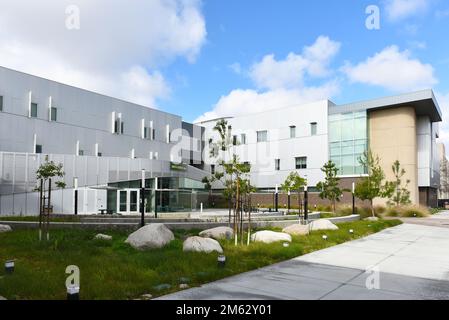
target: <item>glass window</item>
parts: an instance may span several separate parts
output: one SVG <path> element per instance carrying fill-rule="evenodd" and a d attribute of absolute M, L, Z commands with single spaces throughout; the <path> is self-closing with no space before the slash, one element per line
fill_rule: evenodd
<path fill-rule="evenodd" d="M 35 148 L 35 153 L 37 154 L 41 154 L 42 152 L 42 145 L 36 145 Z"/>
<path fill-rule="evenodd" d="M 232 141 L 234 146 L 238 145 L 237 144 L 237 137 L 235 134 L 233 137 L 233 141 Z"/>
<path fill-rule="evenodd" d="M 266 142 L 267 140 L 267 132 L 266 130 L 264 131 L 257 131 L 257 142 Z"/>
<path fill-rule="evenodd" d="M 147 139 L 148 137 L 148 128 L 146 127 L 144 127 L 144 139 Z"/>
<path fill-rule="evenodd" d="M 275 159 L 275 171 L 280 171 L 280 159 Z"/>
<path fill-rule="evenodd" d="M 330 141 L 333 142 L 341 141 L 341 122 L 337 121 L 332 121 L 334 122 L 330 122 L 329 127 L 329 131 Z"/>
<path fill-rule="evenodd" d="M 348 175 L 361 174 L 365 173 L 365 169 L 360 166 L 357 159 L 367 150 L 368 143 L 367 122 L 366 110 L 361 112 L 349 113 L 333 115 L 329 116 L 329 144 L 330 158 L 337 166 L 340 175 Z"/>
<path fill-rule="evenodd" d="M 211 174 L 215 174 L 215 165 L 211 165 Z"/>
<path fill-rule="evenodd" d="M 37 118 L 38 109 L 38 105 L 35 103 L 31 103 L 31 111 L 30 113 L 31 117 Z"/>
<path fill-rule="evenodd" d="M 296 138 L 296 126 L 290 126 L 290 138 Z"/>
<path fill-rule="evenodd" d="M 152 136 L 151 140 L 155 140 L 155 129 L 153 129 L 152 132 Z"/>
<path fill-rule="evenodd" d="M 296 169 L 306 169 L 307 167 L 307 157 L 296 157 L 295 160 L 295 165 Z"/>
<path fill-rule="evenodd" d="M 118 135 L 119 131 L 119 121 L 117 118 L 114 123 L 114 133 L 117 133 Z"/>
<path fill-rule="evenodd" d="M 120 122 L 121 134 L 124 134 L 124 123 L 122 122 Z"/>
<path fill-rule="evenodd" d="M 314 122 L 310 124 L 311 126 L 311 135 L 313 136 L 317 135 L 317 124 L 318 123 Z"/>
<path fill-rule="evenodd" d="M 245 145 L 246 143 L 246 134 L 241 134 L 241 143 Z"/>
<path fill-rule="evenodd" d="M 3 96 L 0 96 L 0 112 L 3 111 Z"/>
<path fill-rule="evenodd" d="M 84 150 L 79 150 L 79 154 L 77 155 L 82 156 L 84 155 Z"/>
<path fill-rule="evenodd" d="M 53 107 L 51 107 L 51 121 L 57 121 L 57 108 Z"/>

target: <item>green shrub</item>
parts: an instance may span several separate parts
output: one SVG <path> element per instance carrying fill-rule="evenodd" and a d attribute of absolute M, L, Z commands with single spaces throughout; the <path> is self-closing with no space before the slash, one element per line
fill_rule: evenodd
<path fill-rule="evenodd" d="M 430 213 L 429 209 L 423 207 L 413 206 L 410 206 L 406 207 L 391 207 L 386 210 L 385 215 L 385 216 L 392 217 L 416 217 L 420 218 L 429 216 L 431 214 Z"/>

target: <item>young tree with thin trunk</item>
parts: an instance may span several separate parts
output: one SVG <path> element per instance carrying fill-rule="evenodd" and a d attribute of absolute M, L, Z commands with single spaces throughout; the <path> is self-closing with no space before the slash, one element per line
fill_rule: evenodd
<path fill-rule="evenodd" d="M 340 179 L 337 177 L 338 169 L 333 161 L 329 161 L 320 169 L 325 175 L 325 181 L 317 183 L 317 188 L 321 191 L 319 195 L 320 198 L 329 200 L 332 204 L 333 212 L 335 215 L 336 207 L 336 202 L 340 202 L 340 198 L 344 191 L 339 187 L 339 183 Z"/>
<path fill-rule="evenodd" d="M 355 196 L 362 200 L 366 200 L 370 202 L 371 211 L 374 218 L 375 214 L 373 203 L 375 198 L 386 198 L 390 197 L 393 191 L 391 187 L 392 184 L 389 182 L 384 182 L 385 177 L 385 173 L 380 165 L 380 160 L 378 156 L 373 154 L 371 150 L 367 150 L 359 159 L 359 163 L 365 168 L 367 172 L 367 176 L 362 178 L 356 185 L 355 190 Z"/>
<path fill-rule="evenodd" d="M 394 190 L 392 196 L 388 202 L 388 205 L 393 205 L 397 206 L 404 205 L 408 205 L 411 203 L 410 196 L 410 191 L 408 190 L 408 186 L 411 181 L 407 179 L 405 182 L 405 185 L 403 185 L 403 178 L 406 173 L 405 169 L 402 168 L 400 163 L 397 159 L 392 166 L 392 170 L 396 179 L 392 183 L 392 189 Z"/>
<path fill-rule="evenodd" d="M 299 215 L 301 214 L 300 210 L 301 206 L 301 194 L 307 182 L 305 178 L 301 177 L 296 171 L 292 171 L 287 177 L 283 184 L 281 184 L 281 189 L 285 192 L 297 192 L 298 197 L 298 201 Z"/>

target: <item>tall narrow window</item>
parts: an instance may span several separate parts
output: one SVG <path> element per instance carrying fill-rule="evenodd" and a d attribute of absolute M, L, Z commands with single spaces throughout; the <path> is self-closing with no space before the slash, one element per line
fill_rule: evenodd
<path fill-rule="evenodd" d="M 35 153 L 37 154 L 41 154 L 42 152 L 42 145 L 36 145 L 35 148 Z"/>
<path fill-rule="evenodd" d="M 290 126 L 290 138 L 296 138 L 296 126 Z"/>
<path fill-rule="evenodd" d="M 37 103 L 31 103 L 31 109 L 30 116 L 34 118 L 37 118 L 38 112 L 38 107 Z"/>
<path fill-rule="evenodd" d="M 233 141 L 232 141 L 234 146 L 238 145 L 237 144 L 237 137 L 235 134 L 233 137 Z"/>
<path fill-rule="evenodd" d="M 51 107 L 51 121 L 57 121 L 57 108 L 53 107 Z"/>
<path fill-rule="evenodd" d="M 155 132 L 156 132 L 154 128 L 152 130 L 152 135 L 151 140 L 155 140 Z"/>
<path fill-rule="evenodd" d="M 296 157 L 295 160 L 295 165 L 296 169 L 307 169 L 307 157 Z"/>
<path fill-rule="evenodd" d="M 3 111 L 3 96 L 0 96 L 0 112 Z"/>
<path fill-rule="evenodd" d="M 124 134 L 124 124 L 121 120 L 120 125 L 120 133 L 123 134 Z"/>
<path fill-rule="evenodd" d="M 119 119 L 116 119 L 114 123 L 114 133 L 117 134 L 119 133 Z"/>
<path fill-rule="evenodd" d="M 215 165 L 211 165 L 211 174 L 215 174 Z"/>
<path fill-rule="evenodd" d="M 144 132 L 143 136 L 145 136 L 142 138 L 147 139 L 148 139 L 148 131 L 149 131 L 147 127 L 144 127 Z"/>
<path fill-rule="evenodd" d="M 275 171 L 280 171 L 280 159 L 275 159 Z"/>
<path fill-rule="evenodd" d="M 246 145 L 247 141 L 246 143 L 246 134 L 241 134 L 241 144 Z"/>
<path fill-rule="evenodd" d="M 311 135 L 313 136 L 317 135 L 317 124 L 316 122 L 312 122 L 310 125 L 311 131 Z"/>
<path fill-rule="evenodd" d="M 257 131 L 257 142 L 266 142 L 267 140 L 267 132 L 266 130 L 264 131 Z"/>

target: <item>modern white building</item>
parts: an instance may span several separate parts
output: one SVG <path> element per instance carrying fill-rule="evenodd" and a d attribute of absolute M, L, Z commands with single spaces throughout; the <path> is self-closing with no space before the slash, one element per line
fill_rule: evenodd
<path fill-rule="evenodd" d="M 438 122 L 442 121 L 441 111 L 431 89 L 412 93 L 343 105 L 337 105 L 328 100 L 242 116 L 224 118 L 232 128 L 233 139 L 236 143 L 234 149 L 240 160 L 251 164 L 251 180 L 253 185 L 260 189 L 272 190 L 283 182 L 289 173 L 296 170 L 307 179 L 312 191 L 318 182 L 325 178 L 320 169 L 329 159 L 337 164 L 343 187 L 350 188 L 353 182 L 365 174 L 365 170 L 358 161 L 361 155 L 369 148 L 380 157 L 382 166 L 388 180 L 393 180 L 392 164 L 398 159 L 406 172 L 404 180 L 410 180 L 411 203 L 436 207 L 439 182 L 439 161 L 436 143 L 438 136 Z M 217 134 L 213 129 L 218 119 L 197 123 L 206 129 L 205 139 L 207 150 L 209 142 L 217 140 Z M 206 153 L 204 162 L 213 164 L 216 160 Z M 379 200 L 378 204 L 383 204 L 386 200 Z"/>
<path fill-rule="evenodd" d="M 74 181 L 77 180 L 78 200 L 77 207 L 80 214 L 97 213 L 101 210 L 126 214 L 136 214 L 139 210 L 141 173 L 144 168 L 146 176 L 145 212 L 195 210 L 208 202 L 202 179 L 216 169 L 216 159 L 209 157 L 210 142 L 217 139 L 213 129 L 218 119 L 193 124 L 185 122 L 178 116 L 12 70 L 0 67 L 0 215 L 26 215 L 39 213 L 36 174 L 36 169 L 47 159 L 64 165 L 66 189 L 54 191 L 52 204 L 54 213 L 74 214 Z M 439 181 L 439 163 L 436 145 L 438 126 L 442 116 L 433 92 L 427 90 L 407 94 L 342 105 L 337 105 L 328 100 L 242 116 L 225 118 L 232 128 L 232 137 L 235 142 L 234 151 L 241 161 L 251 163 L 251 183 L 262 192 L 270 192 L 283 181 L 290 172 L 297 171 L 307 179 L 313 199 L 316 184 L 324 178 L 321 168 L 329 159 L 338 165 L 343 187 L 349 188 L 351 184 L 366 173 L 357 160 L 369 147 L 380 159 L 388 180 L 392 180 L 391 164 L 398 159 L 406 170 L 413 204 L 436 206 Z"/>
<path fill-rule="evenodd" d="M 202 189 L 201 179 L 208 174 L 192 165 L 201 165 L 202 143 L 202 128 L 183 122 L 181 117 L 23 73 L 0 67 L 0 214 L 37 214 L 39 210 L 37 193 L 32 191 L 37 187 L 35 171 L 46 158 L 64 165 L 65 175 L 63 179 L 67 185 L 66 190 L 55 190 L 52 202 L 56 213 L 74 213 L 73 186 L 75 177 L 80 188 L 78 206 L 80 213 L 96 213 L 101 209 L 128 214 L 138 212 L 141 170 L 146 169 L 147 187 L 154 191 L 147 193 L 147 212 L 153 212 L 156 205 L 161 210 L 194 210 L 198 207 L 194 191 Z M 185 166 L 174 166 L 183 161 Z M 159 177 L 157 187 L 154 179 Z"/>

